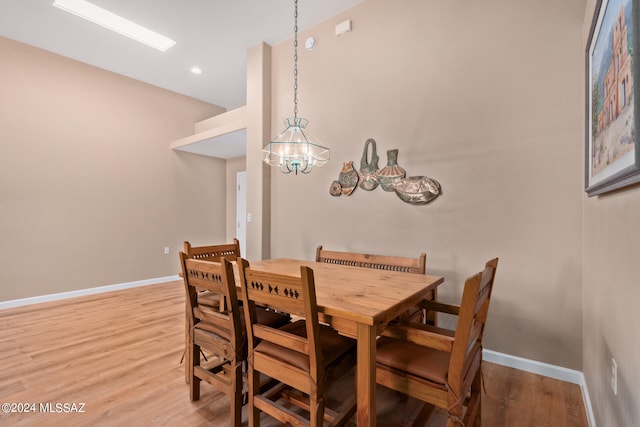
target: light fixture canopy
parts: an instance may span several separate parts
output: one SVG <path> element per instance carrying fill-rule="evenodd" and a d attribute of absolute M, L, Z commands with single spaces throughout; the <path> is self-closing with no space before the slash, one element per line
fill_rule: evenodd
<path fill-rule="evenodd" d="M 54 0 L 53 6 L 125 36 L 161 51 L 164 52 L 175 44 L 176 42 L 164 36 L 126 19 L 114 13 L 104 9 L 84 0 Z"/>
<path fill-rule="evenodd" d="M 298 85 L 297 54 L 298 40 L 297 36 L 298 0 L 295 0 L 294 27 L 294 116 L 287 118 L 284 122 L 286 129 L 268 143 L 263 149 L 263 161 L 269 165 L 279 167 L 281 171 L 286 174 L 293 172 L 297 175 L 299 171 L 305 174 L 310 173 L 314 166 L 322 166 L 327 163 L 330 158 L 330 150 L 322 145 L 319 140 L 305 130 L 309 121 L 298 116 Z"/>

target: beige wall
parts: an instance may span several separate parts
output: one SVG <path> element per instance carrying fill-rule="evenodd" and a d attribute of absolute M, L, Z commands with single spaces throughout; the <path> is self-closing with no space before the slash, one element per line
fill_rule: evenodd
<path fill-rule="evenodd" d="M 38 49 L 0 38 L 0 152 L 0 260 L 0 301 L 173 275 L 178 274 L 177 252 L 186 239 L 196 242 L 224 241 L 226 237 L 224 200 L 225 194 L 225 161 L 169 150 L 171 141 L 192 133 L 194 123 L 221 112 L 221 108 L 85 65 Z M 171 246 L 171 255 L 163 255 L 164 246 Z"/>
<path fill-rule="evenodd" d="M 367 0 L 320 26 L 299 35 L 302 42 L 311 34 L 318 40 L 314 51 L 299 50 L 299 115 L 310 120 L 309 130 L 331 148 L 331 162 L 307 175 L 285 175 L 272 170 L 272 256 L 313 258 L 317 244 L 334 249 L 414 256 L 426 250 L 428 271 L 447 278 L 440 292 L 444 300 L 459 301 L 463 281 L 493 256 L 501 257 L 486 341 L 487 349 L 580 370 L 582 366 L 582 238 L 583 152 L 582 129 L 583 106 L 581 28 L 585 8 L 583 0 L 522 2 L 492 0 L 479 2 L 404 0 L 400 6 L 381 0 Z M 386 164 L 386 149 L 399 148 L 399 163 L 411 175 L 425 175 L 438 179 L 444 194 L 427 206 L 413 206 L 380 189 L 370 192 L 357 189 L 350 197 L 330 197 L 329 186 L 338 177 L 343 161 L 353 160 L 358 167 L 366 138 L 376 138 L 381 168 Z M 273 47 L 272 125 L 274 134 L 281 130 L 281 120 L 292 114 L 292 46 L 290 41 Z M 353 32 L 336 39 L 333 26 L 347 17 L 353 20 Z"/>
<path fill-rule="evenodd" d="M 602 196 L 583 199 L 584 219 L 583 231 L 584 239 L 584 256 L 583 269 L 584 297 L 583 370 L 587 381 L 598 426 L 627 427 L 640 425 L 640 320 L 636 303 L 640 300 L 640 283 L 638 272 L 640 229 L 637 223 L 640 210 L 640 187 L 635 187 Z M 595 8 L 595 0 L 588 0 L 583 25 L 583 46 L 586 47 L 588 35 Z M 616 359 L 618 367 L 618 396 L 613 395 L 610 385 L 611 357 Z"/>

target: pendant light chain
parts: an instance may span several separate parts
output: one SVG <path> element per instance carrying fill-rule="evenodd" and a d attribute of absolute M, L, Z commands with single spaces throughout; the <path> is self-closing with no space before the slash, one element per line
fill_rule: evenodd
<path fill-rule="evenodd" d="M 309 122 L 298 115 L 298 0 L 294 0 L 294 37 L 293 41 L 294 51 L 293 57 L 294 63 L 293 74 L 294 80 L 293 85 L 294 93 L 293 106 L 294 113 L 293 117 L 288 117 L 284 122 L 286 126 L 285 130 L 270 141 L 262 150 L 264 162 L 279 169 L 283 174 L 298 173 L 307 174 L 311 172 L 313 168 L 323 166 L 330 160 L 330 149 L 321 145 L 320 141 L 305 130 Z"/>
<path fill-rule="evenodd" d="M 297 94 L 298 88 L 298 83 L 297 79 L 298 75 L 297 63 L 298 57 L 297 51 L 298 43 L 297 32 L 298 34 L 298 0 L 293 1 L 295 5 L 294 18 L 294 119 L 297 119 L 298 107 L 298 98 Z"/>

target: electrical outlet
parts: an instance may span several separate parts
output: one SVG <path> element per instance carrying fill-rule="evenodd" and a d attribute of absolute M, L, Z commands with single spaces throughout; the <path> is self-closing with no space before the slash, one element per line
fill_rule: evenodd
<path fill-rule="evenodd" d="M 611 361 L 611 385 L 614 395 L 617 395 L 617 364 L 614 358 L 612 358 Z"/>
<path fill-rule="evenodd" d="M 165 255 L 169 255 L 170 253 L 170 247 L 168 246 L 166 247 L 164 247 L 164 253 Z"/>

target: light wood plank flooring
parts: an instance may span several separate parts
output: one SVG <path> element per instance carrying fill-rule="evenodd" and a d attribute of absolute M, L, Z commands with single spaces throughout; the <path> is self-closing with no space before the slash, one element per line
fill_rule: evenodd
<path fill-rule="evenodd" d="M 201 401 L 190 402 L 181 359 L 184 342 L 184 293 L 181 281 L 4 310 L 0 311 L 0 403 L 14 403 L 13 409 L 23 409 L 24 404 L 35 404 L 35 413 L 0 413 L 0 425 L 23 426 L 228 426 L 229 399 L 206 384 L 202 384 Z M 483 398 L 483 427 L 553 426 L 582 427 L 588 426 L 579 386 L 493 364 L 484 363 L 486 394 Z M 420 407 L 418 402 L 379 387 L 378 392 L 378 426 L 409 426 Z M 347 379 L 336 388 L 334 400 L 352 392 L 353 379 Z M 437 409 L 428 426 L 442 426 L 445 422 L 445 414 Z M 261 425 L 269 427 L 278 424 L 266 419 Z M 246 407 L 242 418 L 246 426 Z M 64 413 L 76 409 L 84 412 Z"/>

